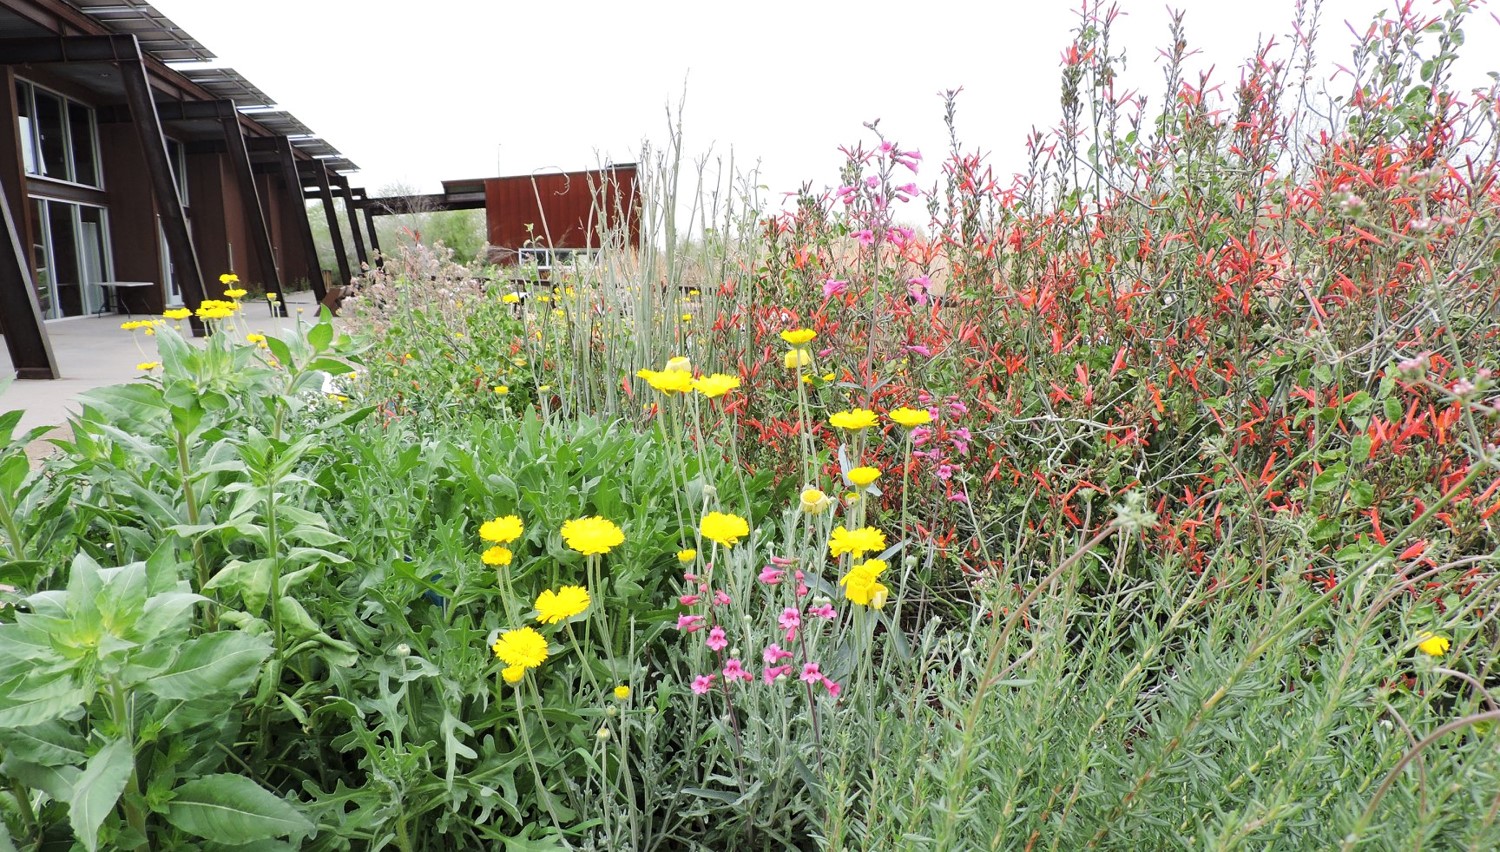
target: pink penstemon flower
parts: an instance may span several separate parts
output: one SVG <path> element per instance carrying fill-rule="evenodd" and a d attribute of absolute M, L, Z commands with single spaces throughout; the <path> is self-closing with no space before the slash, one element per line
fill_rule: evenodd
<path fill-rule="evenodd" d="M 701 629 L 704 616 L 700 615 L 680 615 L 676 627 L 680 631 L 691 633 Z"/>
<path fill-rule="evenodd" d="M 696 594 L 685 594 L 678 597 L 680 605 L 689 607 L 698 604 L 702 598 Z"/>
<path fill-rule="evenodd" d="M 722 590 L 716 590 L 714 593 L 714 606 L 724 606 L 728 605 L 733 601 L 727 593 Z"/>
<path fill-rule="evenodd" d="M 754 678 L 752 673 L 744 668 L 740 660 L 731 658 L 726 663 L 722 671 L 723 676 L 726 681 L 740 680 L 747 683 L 753 681 Z"/>
<path fill-rule="evenodd" d="M 874 244 L 875 238 L 873 232 L 867 228 L 853 233 L 850 235 L 859 242 L 864 247 L 868 247 Z"/>
<path fill-rule="evenodd" d="M 694 678 L 691 685 L 691 689 L 695 694 L 702 695 L 706 694 L 711 690 L 715 676 L 711 674 L 707 675 L 700 675 Z"/>
<path fill-rule="evenodd" d="M 785 570 L 769 565 L 763 568 L 758 576 L 759 582 L 769 586 L 774 586 L 780 584 L 784 578 L 785 574 Z"/>
<path fill-rule="evenodd" d="M 804 664 L 799 679 L 810 684 L 820 684 L 824 678 L 821 672 L 819 663 L 815 662 L 809 662 Z"/>
<path fill-rule="evenodd" d="M 779 678 L 790 673 L 792 665 L 778 665 L 780 666 L 769 667 L 763 670 L 763 678 L 765 683 L 769 685 L 773 683 Z"/>
<path fill-rule="evenodd" d="M 704 643 L 711 649 L 717 652 L 722 650 L 729 645 L 726 635 L 722 627 L 714 625 Z"/>
<path fill-rule="evenodd" d="M 794 641 L 801 624 L 801 615 L 796 607 L 786 607 L 778 618 L 779 625 L 785 633 L 786 641 Z"/>
<path fill-rule="evenodd" d="M 778 643 L 773 643 L 766 648 L 763 652 L 763 659 L 766 664 L 771 665 L 775 665 L 781 660 L 791 658 L 794 654 L 781 648 Z"/>
<path fill-rule="evenodd" d="M 825 299 L 844 293 L 847 289 L 847 282 L 845 281 L 830 278 L 824 281 L 822 291 Z"/>
<path fill-rule="evenodd" d="M 800 598 L 806 596 L 810 593 L 810 589 L 805 582 L 805 573 L 799 569 L 795 571 L 794 578 L 797 583 L 796 592 L 796 596 Z"/>
<path fill-rule="evenodd" d="M 810 607 L 807 611 L 810 616 L 815 616 L 827 620 L 831 620 L 837 617 L 837 612 L 831 604 L 824 603 L 817 606 Z"/>

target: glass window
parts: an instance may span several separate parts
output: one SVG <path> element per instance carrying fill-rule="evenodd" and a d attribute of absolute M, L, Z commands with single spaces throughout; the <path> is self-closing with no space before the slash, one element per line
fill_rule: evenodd
<path fill-rule="evenodd" d="M 36 153 L 36 143 L 30 95 L 30 87 L 19 81 L 16 85 L 16 100 L 19 114 L 18 131 L 25 172 L 29 174 L 38 174 L 38 167 Z"/>
<path fill-rule="evenodd" d="M 33 265 L 35 272 L 34 282 L 40 309 L 43 316 L 49 318 L 54 316 L 53 304 L 54 300 L 47 235 L 46 202 L 38 199 L 32 199 L 32 220 L 34 224 L 34 238 L 32 247 Z"/>
<path fill-rule="evenodd" d="M 185 208 L 190 206 L 188 194 L 188 188 L 185 147 L 177 141 L 169 138 L 166 140 L 167 154 L 182 205 Z"/>
<path fill-rule="evenodd" d="M 42 91 L 34 90 L 35 126 L 39 139 L 41 174 L 56 179 L 71 180 L 68 168 L 68 142 L 66 134 L 63 104 L 60 98 Z"/>
<path fill-rule="evenodd" d="M 67 105 L 73 162 L 73 181 L 91 186 L 99 185 L 92 109 L 70 101 Z"/>

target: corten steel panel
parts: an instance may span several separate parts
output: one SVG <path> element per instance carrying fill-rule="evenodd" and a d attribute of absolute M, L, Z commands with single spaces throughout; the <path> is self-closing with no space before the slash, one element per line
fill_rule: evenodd
<path fill-rule="evenodd" d="M 618 210 L 624 210 L 633 243 L 639 236 L 639 220 L 634 167 L 610 170 L 495 178 L 485 180 L 488 241 L 494 247 L 513 250 L 523 247 L 530 240 L 537 245 L 559 248 L 598 248 L 601 224 L 617 226 Z M 601 186 L 605 211 L 603 224 L 594 205 Z"/>
<path fill-rule="evenodd" d="M 162 245 L 152 187 L 135 133 L 130 124 L 102 124 L 98 127 L 102 168 L 108 191 L 109 224 L 114 276 L 116 280 L 163 282 Z M 165 309 L 165 288 L 120 289 L 117 295 L 133 312 L 158 313 Z"/>

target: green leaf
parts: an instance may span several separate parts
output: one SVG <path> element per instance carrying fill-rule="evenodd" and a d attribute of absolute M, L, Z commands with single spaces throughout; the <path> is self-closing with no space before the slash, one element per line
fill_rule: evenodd
<path fill-rule="evenodd" d="M 321 352 L 327 349 L 332 340 L 333 334 L 332 324 L 327 322 L 320 322 L 307 331 L 307 340 L 316 352 Z"/>
<path fill-rule="evenodd" d="M 80 765 L 86 762 L 85 741 L 56 720 L 39 725 L 20 728 L 0 728 L 0 745 L 4 746 L 7 755 L 41 766 L 52 767 Z"/>
<path fill-rule="evenodd" d="M 89 760 L 84 770 L 74 783 L 72 797 L 70 801 L 69 816 L 76 838 L 91 852 L 97 849 L 99 827 L 118 801 L 134 769 L 132 752 L 129 743 L 123 739 L 116 739 L 107 744 Z"/>
<path fill-rule="evenodd" d="M 92 692 L 74 684 L 71 674 L 52 675 L 50 680 L 42 680 L 36 675 L 24 675 L 0 686 L 0 728 L 33 726 L 60 718 L 92 697 Z"/>
<path fill-rule="evenodd" d="M 316 827 L 292 805 L 243 776 L 228 774 L 216 774 L 190 781 L 177 788 L 166 814 L 167 821 L 179 829 L 214 842 L 233 845 L 280 837 L 310 836 Z"/>
<path fill-rule="evenodd" d="M 162 698 L 185 700 L 222 692 L 241 693 L 249 688 L 259 673 L 261 665 L 271 652 L 271 645 L 265 639 L 238 632 L 221 632 L 195 638 L 186 643 L 178 656 L 165 672 L 143 684 L 145 690 Z"/>
<path fill-rule="evenodd" d="M 270 559 L 259 559 L 248 562 L 231 562 L 213 576 L 205 586 L 205 590 L 223 590 L 231 594 L 239 592 L 247 610 L 253 614 L 259 614 L 264 608 L 268 599 L 275 562 Z"/>

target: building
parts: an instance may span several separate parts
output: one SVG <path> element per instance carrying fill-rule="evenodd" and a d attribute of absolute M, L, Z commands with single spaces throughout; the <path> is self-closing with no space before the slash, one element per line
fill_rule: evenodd
<path fill-rule="evenodd" d="M 341 280 L 347 281 L 368 255 L 355 210 L 364 190 L 350 186 L 347 174 L 357 167 L 239 73 L 213 64 L 214 54 L 142 0 L 0 0 L 0 112 L 9 122 L 9 132 L 0 133 L 0 196 L 0 326 L 19 378 L 57 378 L 46 324 L 125 306 L 141 314 L 181 305 L 194 309 L 204 298 L 222 298 L 221 273 L 232 272 L 253 290 L 274 292 L 311 286 L 321 300 L 324 287 L 304 198 L 320 198 L 329 221 L 338 222 L 334 196 L 341 196 L 356 245 L 353 261 L 333 227 Z"/>
<path fill-rule="evenodd" d="M 546 270 L 556 262 L 566 262 L 578 253 L 599 250 L 602 234 L 622 227 L 630 245 L 638 243 L 640 235 L 640 201 L 637 190 L 637 165 L 627 163 L 606 166 L 601 169 L 444 181 L 442 194 L 366 198 L 361 202 L 368 216 L 451 210 L 485 209 L 490 259 L 502 265 L 535 264 Z"/>

